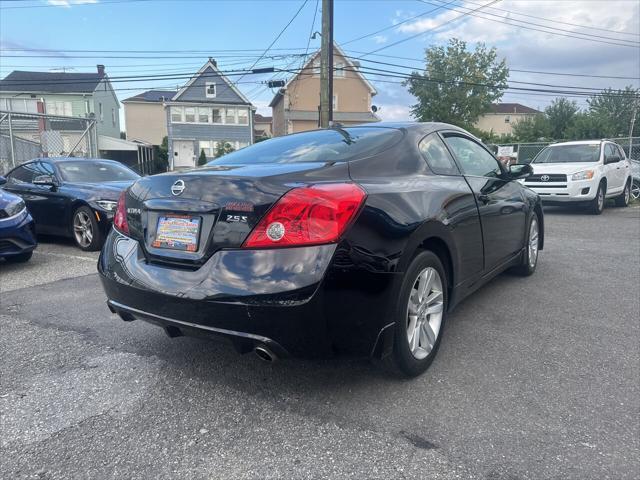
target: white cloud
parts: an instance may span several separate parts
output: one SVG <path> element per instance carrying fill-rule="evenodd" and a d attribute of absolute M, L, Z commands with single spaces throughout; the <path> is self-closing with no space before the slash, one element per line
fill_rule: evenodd
<path fill-rule="evenodd" d="M 408 121 L 412 120 L 410 113 L 410 108 L 408 105 L 396 104 L 383 104 L 378 107 L 379 109 L 377 115 L 382 118 L 383 121 Z"/>
<path fill-rule="evenodd" d="M 73 5 L 88 4 L 94 4 L 99 3 L 99 0 L 47 0 L 48 5 L 57 6 L 69 8 Z"/>
<path fill-rule="evenodd" d="M 388 37 L 383 35 L 377 35 L 373 37 L 373 41 L 374 40 L 376 44 L 383 44 L 387 42 L 388 41 Z"/>
<path fill-rule="evenodd" d="M 270 116 L 272 115 L 272 111 L 271 107 L 269 107 L 270 100 L 253 100 L 252 103 L 257 109 L 257 113 L 262 115 L 265 116 Z"/>

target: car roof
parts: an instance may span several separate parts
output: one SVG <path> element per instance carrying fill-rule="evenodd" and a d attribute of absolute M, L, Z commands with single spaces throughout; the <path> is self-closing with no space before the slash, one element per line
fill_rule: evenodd
<path fill-rule="evenodd" d="M 118 163 L 120 163 L 113 160 L 107 159 L 96 158 L 76 157 L 43 157 L 39 158 L 35 158 L 30 161 L 40 160 L 49 161 L 53 163 L 61 163 L 69 161 L 88 161 Z"/>
<path fill-rule="evenodd" d="M 603 140 L 582 140 L 578 141 L 574 141 L 562 142 L 554 143 L 548 146 L 572 145 L 598 145 L 605 141 Z"/>

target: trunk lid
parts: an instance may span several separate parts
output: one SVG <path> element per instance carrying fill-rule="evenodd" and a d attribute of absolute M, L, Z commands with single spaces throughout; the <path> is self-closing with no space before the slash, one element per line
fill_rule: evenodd
<path fill-rule="evenodd" d="M 130 188 L 126 201 L 127 219 L 131 236 L 139 241 L 149 261 L 197 267 L 205 261 L 216 251 L 223 248 L 238 248 L 262 217 L 281 196 L 292 188 L 303 185 L 326 182 L 349 181 L 348 167 L 346 163 L 314 163 L 281 163 L 225 166 L 219 165 L 181 172 L 174 172 L 142 178 Z M 193 252 L 161 247 L 156 243 L 163 238 L 159 222 L 180 218 L 197 223 L 197 243 Z"/>

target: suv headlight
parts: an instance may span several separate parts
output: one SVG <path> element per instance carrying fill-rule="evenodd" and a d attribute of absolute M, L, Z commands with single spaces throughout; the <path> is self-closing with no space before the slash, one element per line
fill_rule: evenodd
<path fill-rule="evenodd" d="M 117 201 L 109 200 L 100 200 L 96 201 L 97 205 L 108 212 L 114 212 L 117 206 Z"/>
<path fill-rule="evenodd" d="M 11 217 L 16 215 L 23 211 L 25 208 L 25 204 L 23 200 L 18 200 L 6 206 L 4 210 L 5 210 L 6 214 L 7 217 Z"/>
<path fill-rule="evenodd" d="M 574 173 L 571 177 L 572 180 L 585 180 L 592 179 L 594 176 L 594 171 L 592 170 L 586 170 L 580 172 Z"/>

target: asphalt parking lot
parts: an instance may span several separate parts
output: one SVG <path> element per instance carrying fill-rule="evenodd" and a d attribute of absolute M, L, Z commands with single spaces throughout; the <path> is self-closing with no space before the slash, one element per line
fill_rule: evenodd
<path fill-rule="evenodd" d="M 45 239 L 28 265 L 0 264 L 0 423 L 0 478 L 73 478 L 363 478 L 610 479 L 638 478 L 640 463 L 640 207 L 623 209 L 609 208 L 599 217 L 564 209 L 547 209 L 547 240 L 536 275 L 523 279 L 505 273 L 464 302 L 450 317 L 439 354 L 428 373 L 412 381 L 399 381 L 360 360 L 284 361 L 268 366 L 252 355 L 239 356 L 231 347 L 192 338 L 168 339 L 161 329 L 142 322 L 124 323 L 108 312 L 95 270 L 96 255 L 80 252 L 67 243 Z"/>

